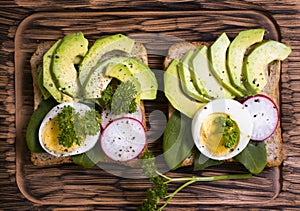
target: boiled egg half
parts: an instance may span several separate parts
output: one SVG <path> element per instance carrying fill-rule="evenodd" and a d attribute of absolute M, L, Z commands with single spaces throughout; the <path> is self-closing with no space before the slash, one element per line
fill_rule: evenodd
<path fill-rule="evenodd" d="M 76 102 L 67 102 L 54 106 L 48 113 L 44 118 L 40 126 L 38 135 L 40 144 L 45 151 L 50 154 L 57 157 L 64 156 L 69 156 L 83 153 L 88 151 L 93 148 L 96 143 L 99 139 L 100 133 L 100 129 L 97 134 L 93 136 L 87 134 L 84 142 L 79 145 L 73 144 L 72 146 L 67 148 L 60 144 L 57 137 L 59 133 L 65 131 L 60 131 L 55 121 L 58 115 L 62 110 L 66 106 L 70 106 L 74 108 L 80 115 L 85 113 L 87 111 L 91 110 L 91 108 L 84 104 Z"/>
<path fill-rule="evenodd" d="M 222 98 L 223 99 L 217 99 L 210 102 L 197 111 L 193 118 L 192 125 L 192 133 L 195 144 L 201 153 L 207 157 L 216 160 L 225 160 L 233 157 L 240 153 L 248 144 L 252 133 L 253 127 L 252 117 L 246 108 L 242 104 L 235 100 Z"/>

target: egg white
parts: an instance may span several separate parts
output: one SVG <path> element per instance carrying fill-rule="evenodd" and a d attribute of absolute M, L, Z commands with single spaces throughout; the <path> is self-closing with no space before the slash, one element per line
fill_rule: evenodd
<path fill-rule="evenodd" d="M 192 125 L 192 133 L 195 144 L 201 153 L 207 157 L 216 160 L 225 160 L 233 157 L 239 154 L 246 147 L 249 142 L 252 133 L 253 127 L 252 117 L 246 108 L 242 104 L 235 100 L 222 98 L 223 99 L 217 99 L 210 102 L 197 111 L 193 118 Z M 234 120 L 237 124 L 239 128 L 240 132 L 240 138 L 238 144 L 233 151 L 223 156 L 218 156 L 212 155 L 210 151 L 208 151 L 206 147 L 200 144 L 201 137 L 200 132 L 202 123 L 206 120 L 209 115 L 215 113 L 224 113 L 230 116 L 230 118 Z"/>
<path fill-rule="evenodd" d="M 96 143 L 99 139 L 100 133 L 100 129 L 99 131 L 96 135 L 92 136 L 87 134 L 85 142 L 77 148 L 70 152 L 65 153 L 61 154 L 56 153 L 48 149 L 45 145 L 43 139 L 43 132 L 46 125 L 50 120 L 54 118 L 62 111 L 63 107 L 69 105 L 73 107 L 77 112 L 82 113 L 90 110 L 92 109 L 88 106 L 84 104 L 75 102 L 67 102 L 57 105 L 52 108 L 44 118 L 40 126 L 38 135 L 40 144 L 45 151 L 50 154 L 57 157 L 62 157 L 74 155 L 81 154 L 88 151 L 92 148 L 93 148 Z"/>

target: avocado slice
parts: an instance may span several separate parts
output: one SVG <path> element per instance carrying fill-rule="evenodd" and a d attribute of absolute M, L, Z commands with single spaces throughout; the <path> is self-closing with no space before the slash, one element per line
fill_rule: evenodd
<path fill-rule="evenodd" d="M 52 71 L 58 90 L 72 97 L 78 97 L 81 90 L 80 84 L 79 84 L 77 71 L 74 65 L 78 64 L 81 60 L 82 57 L 84 57 L 88 50 L 88 40 L 84 38 L 83 32 L 78 32 L 73 34 L 67 35 L 63 38 L 61 42 L 55 50 L 53 55 L 52 64 Z"/>
<path fill-rule="evenodd" d="M 291 52 L 291 47 L 282 43 L 273 40 L 269 40 L 263 42 L 254 48 L 245 59 L 243 69 L 243 74 L 245 78 L 244 84 L 248 91 L 253 94 L 259 94 L 268 82 L 267 75 L 267 67 L 270 62 L 277 60 L 281 61 L 286 59 Z"/>
<path fill-rule="evenodd" d="M 52 96 L 57 102 L 61 103 L 62 101 L 62 93 L 58 90 L 54 81 L 51 74 L 52 74 L 51 64 L 54 52 L 57 47 L 61 42 L 61 38 L 60 40 L 56 41 L 46 53 L 44 54 L 43 59 L 43 75 L 42 73 L 43 79 L 43 85 L 45 88 Z"/>
<path fill-rule="evenodd" d="M 178 72 L 179 74 L 182 87 L 182 90 L 189 96 L 201 102 L 207 102 L 210 100 L 197 91 L 194 85 L 190 70 L 190 66 L 189 62 L 193 54 L 193 50 L 189 50 L 184 56 L 181 61 L 178 65 Z"/>
<path fill-rule="evenodd" d="M 127 53 L 130 53 L 134 45 L 134 40 L 131 39 L 124 35 L 120 34 L 115 34 L 117 35 L 114 35 L 102 38 L 96 40 L 89 50 L 88 52 L 79 66 L 79 79 L 80 83 L 84 86 L 86 84 L 86 80 L 88 79 L 91 69 L 95 67 L 104 54 L 114 50 L 118 50 L 123 51 Z"/>
<path fill-rule="evenodd" d="M 91 72 L 86 80 L 85 84 L 84 85 L 84 96 L 85 98 L 94 99 L 101 98 L 103 92 L 111 81 L 111 78 L 105 76 L 105 70 L 107 66 L 111 63 L 122 63 L 125 59 L 126 61 L 127 57 L 119 56 L 114 56 L 102 61 L 103 62 L 98 63 L 94 68 L 92 68 Z"/>
<path fill-rule="evenodd" d="M 127 58 L 122 61 L 122 63 L 112 63 L 108 65 L 105 72 L 105 76 L 108 77 L 114 77 L 120 80 L 120 81 L 131 80 L 136 86 L 138 90 L 137 90 L 140 94 L 140 99 L 145 100 L 151 100 L 156 98 L 156 97 L 158 86 L 156 78 L 154 74 L 149 67 L 140 61 L 134 58 Z"/>
<path fill-rule="evenodd" d="M 244 94 L 232 86 L 230 80 L 227 69 L 226 62 L 226 58 L 227 50 L 230 44 L 230 41 L 226 34 L 227 33 L 222 33 L 218 38 L 210 47 L 208 53 L 210 62 L 211 62 L 213 68 L 211 69 L 213 74 L 218 80 L 222 85 L 225 88 L 237 97 L 242 97 L 245 95 Z"/>
<path fill-rule="evenodd" d="M 227 59 L 227 63 L 228 71 L 231 82 L 234 87 L 238 89 L 244 93 L 247 93 L 246 89 L 243 84 L 243 78 L 242 74 L 243 62 L 244 56 L 248 48 L 256 43 L 261 42 L 263 39 L 265 30 L 263 29 L 251 29 L 249 30 L 241 31 L 235 38 L 231 43 L 228 49 Z"/>
<path fill-rule="evenodd" d="M 48 90 L 44 87 L 43 82 L 43 71 L 41 66 L 39 69 L 39 71 L 37 77 L 37 79 L 38 87 L 42 95 L 44 100 L 47 100 L 50 96 L 51 98 L 51 95 Z"/>
<path fill-rule="evenodd" d="M 156 99 L 158 84 L 155 75 L 148 66 L 144 63 L 134 58 L 128 58 L 121 63 L 125 65 L 129 68 L 130 71 L 136 79 L 140 84 L 141 86 L 141 90 L 140 99 L 145 100 L 152 100 Z"/>
<path fill-rule="evenodd" d="M 182 92 L 180 82 L 177 66 L 180 60 L 174 59 L 170 64 L 164 74 L 164 89 L 165 95 L 173 107 L 182 113 L 190 118 L 193 118 L 194 114 L 202 107 L 206 104 L 205 103 L 201 103 L 194 100 L 185 95 L 183 91 Z"/>
<path fill-rule="evenodd" d="M 117 79 L 122 82 L 131 81 L 135 86 L 137 92 L 137 96 L 139 96 L 142 91 L 140 82 L 137 80 L 131 72 L 128 66 L 124 64 L 120 63 L 111 63 L 106 66 L 105 76 L 108 77 L 112 77 Z M 139 102 L 140 97 L 137 97 L 137 102 Z"/>
<path fill-rule="evenodd" d="M 110 63 L 106 66 L 105 70 L 105 74 L 104 72 L 105 77 L 110 77 L 115 78 L 122 82 L 133 79 L 136 80 L 133 76 L 134 76 L 130 71 L 129 67 L 127 65 L 120 63 Z"/>
<path fill-rule="evenodd" d="M 195 51 L 193 55 L 190 60 L 193 81 L 199 88 L 201 85 L 201 89 L 210 99 L 225 98 L 234 98 L 234 95 L 222 86 L 214 76 L 212 73 L 212 68 L 208 58 L 208 47 L 206 46 L 199 46 Z"/>

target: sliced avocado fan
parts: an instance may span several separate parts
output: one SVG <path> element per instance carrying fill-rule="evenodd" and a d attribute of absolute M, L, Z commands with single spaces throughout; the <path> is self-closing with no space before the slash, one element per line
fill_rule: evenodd
<path fill-rule="evenodd" d="M 83 32 L 79 32 L 73 34 L 67 35 L 64 37 L 54 52 L 52 62 L 52 71 L 58 90 L 72 97 L 78 97 L 81 90 L 81 87 L 78 80 L 78 74 L 75 65 L 80 63 L 80 62 L 87 52 L 88 50 L 88 40 L 84 38 Z"/>
<path fill-rule="evenodd" d="M 97 64 L 103 56 L 104 55 L 109 52 L 115 50 L 119 50 L 124 52 L 129 53 L 131 52 L 134 45 L 134 40 L 131 39 L 124 35 L 120 34 L 115 34 L 117 35 L 114 35 L 102 38 L 96 40 L 89 50 L 88 52 L 79 66 L 79 81 L 84 87 L 91 71 Z"/>
<path fill-rule="evenodd" d="M 261 43 L 253 49 L 249 55 L 245 59 L 244 63 L 243 74 L 245 78 L 244 84 L 248 91 L 254 95 L 260 93 L 268 82 L 267 71 L 267 67 L 270 62 L 277 60 L 281 61 L 286 59 L 291 52 L 291 47 L 282 43 L 273 40 L 269 40 Z"/>
<path fill-rule="evenodd" d="M 196 88 L 193 83 L 195 79 L 192 76 L 191 72 L 195 72 L 194 71 L 190 65 L 190 62 L 189 62 L 193 54 L 193 50 L 189 50 L 184 56 L 178 65 L 178 72 L 179 74 L 182 87 L 182 90 L 189 96 L 201 102 L 207 102 L 211 99 L 209 99 L 200 93 Z"/>
<path fill-rule="evenodd" d="M 212 65 L 212 72 L 213 74 L 224 87 L 225 88 L 237 97 L 242 97 L 245 95 L 244 94 L 231 85 L 226 63 L 227 59 L 227 50 L 230 44 L 230 41 L 226 34 L 227 33 L 222 33 L 217 39 L 209 48 L 208 54 L 209 56 L 210 61 Z"/>
<path fill-rule="evenodd" d="M 231 43 L 228 49 L 227 61 L 228 71 L 231 82 L 233 86 L 242 92 L 246 94 L 247 94 L 247 91 L 243 84 L 244 78 L 242 74 L 243 62 L 243 60 L 247 50 L 248 49 L 253 45 L 256 43 L 261 42 L 263 39 L 264 34 L 265 30 L 263 29 L 251 29 L 249 30 L 241 31 L 234 39 Z"/>
<path fill-rule="evenodd" d="M 187 96 L 181 89 L 181 87 L 177 66 L 179 62 L 176 58 L 170 64 L 164 74 L 164 89 L 165 95 L 173 107 L 190 118 L 194 118 L 193 117 L 197 110 L 204 106 L 205 104 L 206 103 L 201 103 L 194 100 Z"/>

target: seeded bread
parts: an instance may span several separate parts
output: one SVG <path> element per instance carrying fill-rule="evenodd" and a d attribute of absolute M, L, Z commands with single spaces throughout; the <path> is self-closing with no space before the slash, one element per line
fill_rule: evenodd
<path fill-rule="evenodd" d="M 283 157 L 282 154 L 282 142 L 280 122 L 279 123 L 276 131 L 269 139 L 265 140 L 267 153 L 267 166 L 272 167 L 279 166 L 282 162 Z M 280 87 L 279 89 L 280 71 L 280 62 L 274 62 L 268 66 L 268 83 L 263 90 L 262 93 L 268 96 L 273 99 L 277 106 L 280 106 L 280 99 L 279 95 Z M 176 58 L 181 59 L 185 54 L 188 50 L 192 50 L 199 46 L 204 45 L 208 46 L 212 43 L 204 42 L 184 42 L 178 43 L 173 45 L 169 48 L 168 53 L 164 61 L 164 70 L 168 67 L 172 60 Z M 183 161 L 182 166 L 189 166 L 193 164 L 194 158 L 193 154 L 189 157 Z M 171 114 L 174 110 L 170 104 L 169 107 L 169 114 Z M 228 160 L 231 161 L 233 160 Z"/>
<path fill-rule="evenodd" d="M 38 86 L 38 75 L 42 68 L 43 60 L 43 56 L 50 48 L 55 42 L 48 41 L 39 44 L 36 50 L 32 56 L 30 62 L 31 66 L 31 70 L 33 82 L 34 102 L 34 110 L 36 109 L 42 100 L 43 97 L 40 90 Z M 64 164 L 68 163 L 72 163 L 72 157 L 56 157 L 51 155 L 47 153 L 31 153 L 31 160 L 34 165 L 39 166 L 48 166 Z M 129 54 L 125 54 L 121 52 L 117 51 L 110 52 L 106 55 L 104 55 L 106 58 L 112 56 L 121 55 L 123 56 L 134 57 L 138 59 L 146 64 L 148 64 L 147 52 L 143 44 L 135 43 L 132 52 Z M 134 167 L 139 166 L 139 162 L 137 158 L 127 162 L 122 162 L 123 165 Z M 142 122 L 145 128 L 146 126 L 145 111 L 143 102 L 141 102 L 141 106 L 143 114 L 143 120 Z M 114 162 L 106 157 L 103 162 Z M 148 149 L 146 146 L 144 150 Z"/>

